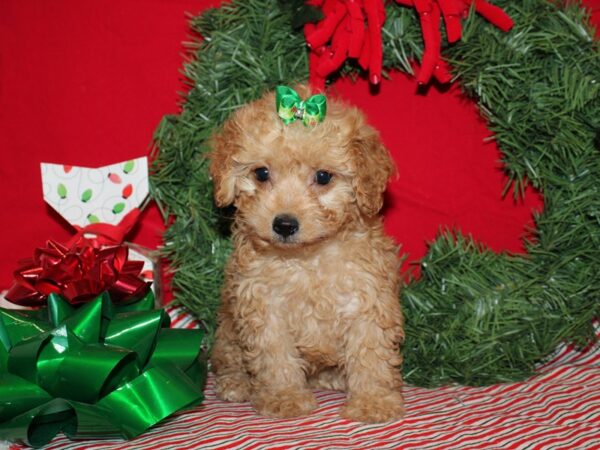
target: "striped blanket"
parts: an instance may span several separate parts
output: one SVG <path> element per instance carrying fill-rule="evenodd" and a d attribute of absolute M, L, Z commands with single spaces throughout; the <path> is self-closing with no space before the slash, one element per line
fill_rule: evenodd
<path fill-rule="evenodd" d="M 479 388 L 455 386 L 431 389 L 406 386 L 404 390 L 407 414 L 403 420 L 391 423 L 372 425 L 353 423 L 339 417 L 339 410 L 344 401 L 344 394 L 325 390 L 315 391 L 320 406 L 310 416 L 298 419 L 276 420 L 258 416 L 248 404 L 225 403 L 217 399 L 214 392 L 214 379 L 209 376 L 204 403 L 194 409 L 179 413 L 134 440 L 126 442 L 119 440 L 70 441 L 62 435 L 45 448 L 49 450 L 68 449 L 88 450 L 129 449 L 141 450 L 168 449 L 243 449 L 248 450 L 273 449 L 453 449 L 566 449 L 600 449 L 600 345 L 596 343 L 580 350 L 569 344 L 561 346 L 539 370 L 537 375 L 523 382 Z M 182 310 L 171 308 L 169 312 L 176 327 L 193 328 L 198 324 Z M 600 323 L 595 322 L 597 333 L 600 338 Z M 24 448 L 12 444 L 11 450 Z"/>

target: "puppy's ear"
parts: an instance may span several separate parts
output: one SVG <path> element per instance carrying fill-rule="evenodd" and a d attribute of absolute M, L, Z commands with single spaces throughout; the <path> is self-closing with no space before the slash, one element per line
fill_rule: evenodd
<path fill-rule="evenodd" d="M 229 119 L 224 124 L 221 130 L 212 136 L 210 143 L 212 150 L 209 156 L 210 162 L 209 172 L 213 181 L 215 202 L 218 207 L 223 207 L 231 205 L 234 201 L 235 197 L 235 186 L 236 182 L 233 169 L 234 161 L 234 155 L 237 150 L 237 145 L 239 132 L 239 128 L 234 119 Z"/>
<path fill-rule="evenodd" d="M 383 206 L 383 194 L 386 188 L 387 182 L 394 171 L 395 167 L 387 150 L 382 144 L 378 132 L 363 122 L 359 126 L 350 142 L 356 169 L 356 175 L 352 182 L 359 208 L 364 215 L 371 216 L 377 214 Z"/>

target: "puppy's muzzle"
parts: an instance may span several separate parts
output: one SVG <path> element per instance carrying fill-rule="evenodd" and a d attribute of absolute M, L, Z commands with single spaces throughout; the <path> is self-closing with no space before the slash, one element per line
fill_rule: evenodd
<path fill-rule="evenodd" d="M 284 238 L 288 238 L 298 232 L 299 228 L 299 223 L 297 219 L 293 216 L 289 215 L 279 215 L 274 218 L 272 226 L 273 231 L 278 235 Z"/>

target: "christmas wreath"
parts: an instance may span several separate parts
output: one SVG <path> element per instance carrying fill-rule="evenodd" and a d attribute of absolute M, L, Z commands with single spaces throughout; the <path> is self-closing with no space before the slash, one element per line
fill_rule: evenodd
<path fill-rule="evenodd" d="M 449 77 L 440 49 L 466 94 L 477 103 L 502 151 L 506 173 L 518 194 L 528 182 L 544 194 L 545 207 L 535 218 L 537 228 L 524 256 L 494 253 L 458 233 L 446 233 L 430 244 L 429 254 L 421 261 L 421 276 L 406 285 L 401 297 L 406 318 L 405 379 L 410 383 L 429 386 L 454 382 L 479 385 L 520 379 L 528 375 L 562 340 L 582 344 L 592 337 L 592 319 L 600 314 L 600 157 L 597 133 L 600 126 L 600 53 L 585 12 L 577 4 L 536 0 L 494 0 L 494 7 L 484 1 L 402 1 L 377 9 L 378 2 L 364 0 L 364 21 L 371 48 L 366 56 L 359 53 L 346 32 L 346 43 L 333 32 L 342 20 L 357 24 L 356 1 L 287 2 L 272 0 L 236 0 L 192 20 L 192 26 L 204 37 L 184 71 L 192 86 L 180 116 L 165 116 L 155 135 L 158 151 L 153 166 L 152 193 L 166 216 L 174 218 L 165 236 L 165 256 L 170 259 L 176 298 L 214 330 L 223 266 L 231 247 L 227 232 L 229 211 L 215 208 L 205 157 L 207 137 L 232 111 L 279 84 L 290 85 L 308 79 L 310 58 L 311 81 L 332 73 L 346 73 L 368 68 L 371 81 L 377 82 L 382 67 L 413 73 L 413 61 L 420 61 L 419 81 L 426 82 L 432 76 L 446 82 Z M 304 29 L 311 47 L 308 53 L 301 25 L 310 22 Z M 447 40 L 438 31 L 443 17 Z M 463 3 L 470 5 L 457 11 L 451 9 Z M 316 29 L 324 30 L 319 37 L 310 34 Z"/>

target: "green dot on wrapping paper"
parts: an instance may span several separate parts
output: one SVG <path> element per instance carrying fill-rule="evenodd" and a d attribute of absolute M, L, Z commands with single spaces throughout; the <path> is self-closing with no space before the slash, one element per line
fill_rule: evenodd
<path fill-rule="evenodd" d="M 132 171 L 134 167 L 134 161 L 129 161 L 127 162 L 126 162 L 123 168 L 124 173 L 126 173 L 126 174 Z"/>
<path fill-rule="evenodd" d="M 92 214 L 88 214 L 87 218 L 90 223 L 99 223 L 100 221 L 98 217 Z"/>
<path fill-rule="evenodd" d="M 119 202 L 114 205 L 113 208 L 112 212 L 115 214 L 118 214 L 122 212 L 125 208 L 125 203 Z"/>
<path fill-rule="evenodd" d="M 91 199 L 92 195 L 92 191 L 91 189 L 87 189 L 82 193 L 81 197 L 81 201 L 85 203 L 86 202 L 87 202 Z"/>
<path fill-rule="evenodd" d="M 65 199 L 67 196 L 67 189 L 65 185 L 61 183 L 59 183 L 57 188 L 57 192 L 59 196 L 61 199 Z"/>

